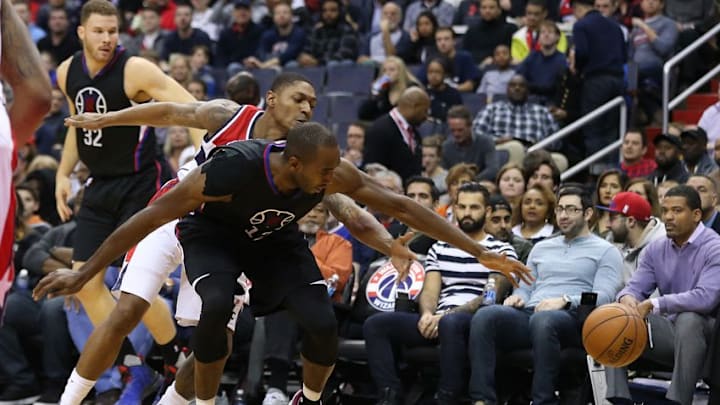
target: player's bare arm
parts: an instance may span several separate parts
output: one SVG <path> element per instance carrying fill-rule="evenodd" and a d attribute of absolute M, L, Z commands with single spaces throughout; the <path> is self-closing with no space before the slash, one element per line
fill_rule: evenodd
<path fill-rule="evenodd" d="M 80 290 L 84 284 L 110 264 L 116 258 L 126 252 L 151 232 L 166 223 L 183 216 L 207 202 L 214 201 L 229 201 L 232 196 L 206 196 L 204 192 L 206 175 L 202 171 L 202 166 L 195 169 L 188 174 L 185 181 L 181 182 L 166 194 L 153 203 L 133 216 L 110 235 L 90 258 L 78 271 L 66 270 L 59 270 L 50 274 L 42 279 L 33 291 L 34 298 L 39 299 L 47 295 L 54 296 L 72 294 Z"/>
<path fill-rule="evenodd" d="M 39 53 L 30 38 L 27 28 L 16 13 L 14 8 L 9 0 L 3 0 L 0 9 L 0 27 L 2 34 L 2 59 L 0 63 L 0 73 L 15 92 L 16 96 L 8 113 L 15 138 L 18 144 L 25 144 L 43 120 L 50 107 L 51 99 L 51 87 L 48 75 L 43 68 Z"/>
<path fill-rule="evenodd" d="M 185 88 L 169 76 L 164 73 L 158 66 L 143 58 L 137 57 L 131 57 L 125 65 L 125 78 L 133 78 L 125 81 L 125 90 L 128 98 L 137 102 L 142 102 L 150 100 L 184 103 L 197 101 Z M 196 148 L 200 146 L 204 133 L 203 128 L 191 127 L 190 134 L 193 143 Z"/>
<path fill-rule="evenodd" d="M 532 281 L 531 271 L 520 262 L 489 251 L 434 212 L 418 204 L 406 196 L 391 192 L 366 174 L 357 169 L 354 165 L 343 159 L 340 164 L 335 170 L 333 180 L 326 194 L 339 193 L 345 194 L 358 201 L 395 218 L 412 228 L 424 233 L 435 239 L 447 242 L 475 256 L 479 262 L 492 269 L 498 270 L 504 274 L 517 286 L 516 277 L 528 283 Z"/>
<path fill-rule="evenodd" d="M 89 129 L 93 130 L 113 126 L 138 125 L 145 125 L 161 127 L 177 125 L 205 130 L 211 133 L 216 131 L 229 120 L 239 107 L 237 103 L 222 98 L 207 102 L 191 102 L 187 103 L 165 102 L 156 102 L 133 106 L 122 110 L 109 112 L 105 114 L 89 113 L 72 115 L 65 120 L 66 126 Z"/>
<path fill-rule="evenodd" d="M 70 126 L 67 130 L 63 148 L 59 165 L 56 175 L 56 186 L 55 190 L 56 204 L 57 211 L 62 221 L 67 221 L 72 215 L 72 211 L 66 202 L 70 197 L 71 193 L 70 176 L 79 160 L 79 155 L 76 140 L 76 129 Z M 66 97 L 70 114 L 75 114 L 75 106 L 73 101 L 67 96 L 66 87 L 67 74 L 71 60 L 71 57 L 59 65 L 56 72 L 57 76 L 58 87 Z"/>
<path fill-rule="evenodd" d="M 369 213 L 360 207 L 351 199 L 344 195 L 336 193 L 325 197 L 323 201 L 325 205 L 339 222 L 343 223 L 354 237 L 364 244 L 391 258 L 396 269 L 401 273 L 398 279 L 402 280 L 412 261 L 418 258 L 408 249 L 406 245 L 413 235 L 408 233 L 394 240 L 387 230 Z"/>

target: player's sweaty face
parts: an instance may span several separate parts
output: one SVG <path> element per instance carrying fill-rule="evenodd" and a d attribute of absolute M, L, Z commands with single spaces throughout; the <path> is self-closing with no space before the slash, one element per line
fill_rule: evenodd
<path fill-rule="evenodd" d="M 312 117 L 317 100 L 315 91 L 311 84 L 299 81 L 280 89 L 277 95 L 277 100 L 275 108 L 276 119 L 283 124 L 288 129 L 292 128 L 304 122 L 308 122 Z"/>

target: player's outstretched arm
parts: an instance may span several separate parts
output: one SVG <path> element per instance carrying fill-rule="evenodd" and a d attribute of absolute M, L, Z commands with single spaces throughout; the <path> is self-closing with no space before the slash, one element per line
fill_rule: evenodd
<path fill-rule="evenodd" d="M 517 286 L 516 278 L 529 283 L 533 280 L 529 270 L 520 262 L 489 251 L 434 212 L 418 204 L 411 199 L 399 194 L 390 191 L 348 162 L 343 160 L 335 171 L 333 180 L 328 190 L 328 195 L 336 192 L 343 193 L 358 201 L 395 218 L 412 228 L 424 233 L 435 239 L 447 242 L 473 255 L 484 265 L 501 272 Z"/>
<path fill-rule="evenodd" d="M 44 277 L 37 285 L 33 291 L 33 297 L 37 300 L 47 295 L 54 296 L 72 294 L 80 290 L 86 282 L 154 230 L 166 223 L 181 217 L 200 206 L 204 202 L 229 200 L 230 196 L 212 197 L 204 195 L 205 181 L 206 175 L 201 171 L 202 166 L 195 169 L 187 175 L 186 180 L 181 182 L 166 194 L 153 203 L 133 216 L 113 232 L 83 266 L 78 271 L 66 270 L 58 270 Z"/>
<path fill-rule="evenodd" d="M 49 77 L 43 68 L 39 53 L 30 38 L 27 28 L 15 11 L 12 3 L 8 0 L 3 0 L 0 9 L 0 27 L 2 34 L 2 59 L 0 63 L 0 73 L 12 88 L 15 95 L 12 105 L 8 113 L 13 131 L 18 144 L 25 144 L 40 124 L 49 110 L 51 102 L 51 88 Z"/>
<path fill-rule="evenodd" d="M 208 102 L 177 103 L 173 102 L 156 102 L 133 106 L 121 110 L 109 112 L 105 114 L 87 113 L 73 115 L 65 119 L 66 126 L 89 129 L 93 130 L 113 126 L 129 126 L 144 125 L 160 127 L 164 127 L 176 125 L 202 129 L 213 133 L 230 119 L 239 106 L 230 100 L 218 99 Z"/>

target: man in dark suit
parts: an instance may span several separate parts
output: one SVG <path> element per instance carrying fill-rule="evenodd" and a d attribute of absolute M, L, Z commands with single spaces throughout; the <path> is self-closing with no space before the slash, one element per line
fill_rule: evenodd
<path fill-rule="evenodd" d="M 718 193 L 717 184 L 714 179 L 708 176 L 696 174 L 689 177 L 686 184 L 696 190 L 700 196 L 701 200 L 702 220 L 705 227 L 711 228 L 720 235 L 720 212 L 715 208 L 718 203 Z"/>
<path fill-rule="evenodd" d="M 379 163 L 396 172 L 402 177 L 403 181 L 414 175 L 419 175 L 422 170 L 422 156 L 421 139 L 415 128 L 426 120 L 430 102 L 429 97 L 425 91 L 418 87 L 411 87 L 406 90 L 399 99 L 395 108 L 375 121 L 366 133 L 364 156 L 365 163 Z"/>

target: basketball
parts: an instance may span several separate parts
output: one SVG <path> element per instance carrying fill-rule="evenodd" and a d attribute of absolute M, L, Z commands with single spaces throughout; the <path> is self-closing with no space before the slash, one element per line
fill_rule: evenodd
<path fill-rule="evenodd" d="M 588 354 L 603 365 L 617 368 L 626 366 L 636 360 L 643 352 L 647 343 L 647 331 L 645 322 L 636 311 L 620 303 L 611 303 L 596 308 L 588 317 L 583 326 L 582 332 L 583 344 Z"/>

